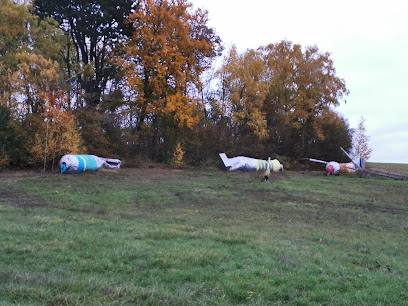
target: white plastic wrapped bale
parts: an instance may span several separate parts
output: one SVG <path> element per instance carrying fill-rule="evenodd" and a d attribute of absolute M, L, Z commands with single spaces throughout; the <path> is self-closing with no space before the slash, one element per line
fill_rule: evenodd
<path fill-rule="evenodd" d="M 340 170 L 343 170 L 351 173 L 356 171 L 356 164 L 352 162 L 346 163 L 339 163 L 334 161 L 330 161 L 330 162 L 309 158 L 305 159 L 312 162 L 321 163 L 322 163 L 326 165 L 325 169 L 326 169 L 327 176 L 334 175 L 338 175 Z M 349 156 L 344 150 L 344 149 L 342 150 Z"/>
<path fill-rule="evenodd" d="M 259 159 L 252 158 L 241 156 L 230 158 L 227 157 L 225 153 L 220 153 L 219 155 L 224 165 L 228 170 L 249 171 L 258 171 L 262 170 L 266 171 L 268 167 L 268 161 Z M 283 170 L 283 165 L 276 159 L 269 161 L 269 168 L 271 172 L 278 172 Z"/>
<path fill-rule="evenodd" d="M 327 176 L 333 175 L 337 175 L 339 173 L 340 169 L 340 164 L 336 162 L 332 161 L 331 161 L 326 164 L 326 170 Z"/>
<path fill-rule="evenodd" d="M 87 171 L 95 171 L 101 168 L 106 168 L 110 169 L 115 168 L 120 168 L 121 162 L 119 159 L 110 159 L 106 158 L 98 157 L 94 155 L 64 155 L 61 159 L 59 163 L 61 171 L 61 173 L 81 173 Z"/>

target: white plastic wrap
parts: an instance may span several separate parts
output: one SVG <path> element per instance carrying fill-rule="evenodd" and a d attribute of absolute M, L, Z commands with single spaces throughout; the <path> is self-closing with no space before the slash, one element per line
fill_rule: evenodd
<path fill-rule="evenodd" d="M 230 158 L 227 157 L 225 153 L 220 153 L 219 155 L 224 165 L 228 170 L 249 171 L 257 171 L 261 170 L 266 171 L 268 168 L 268 161 L 265 160 L 257 159 L 241 156 Z M 278 172 L 283 170 L 283 167 L 278 160 L 274 159 L 269 161 L 269 168 L 271 172 Z"/>
<path fill-rule="evenodd" d="M 121 161 L 117 159 L 111 159 L 98 157 L 94 155 L 64 155 L 61 159 L 59 163 L 61 169 L 61 173 L 81 173 L 87 171 L 95 171 L 101 168 L 120 168 L 121 164 Z"/>

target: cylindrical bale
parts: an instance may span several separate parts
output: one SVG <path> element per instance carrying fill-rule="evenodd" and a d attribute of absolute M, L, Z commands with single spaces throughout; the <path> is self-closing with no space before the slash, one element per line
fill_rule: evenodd
<path fill-rule="evenodd" d="M 61 173 L 81 173 L 87 171 L 93 171 L 98 170 L 98 164 L 97 159 L 99 158 L 93 155 L 65 155 L 61 158 L 60 163 Z"/>

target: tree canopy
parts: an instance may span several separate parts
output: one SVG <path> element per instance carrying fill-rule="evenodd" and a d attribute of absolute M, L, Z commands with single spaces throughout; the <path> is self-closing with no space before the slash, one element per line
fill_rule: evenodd
<path fill-rule="evenodd" d="M 159 145 L 165 138 L 172 136 L 168 134 L 178 128 L 191 128 L 198 123 L 200 115 L 200 107 L 194 93 L 201 84 L 200 79 L 201 73 L 209 67 L 211 58 L 215 57 L 221 49 L 220 40 L 213 30 L 207 27 L 207 12 L 200 10 L 192 11 L 190 3 L 185 0 L 164 1 L 154 0 L 145 0 L 140 2 L 139 10 L 129 16 L 129 23 L 133 25 L 134 31 L 132 37 L 128 40 L 125 49 L 125 57 L 119 60 L 120 64 L 125 67 L 125 77 L 128 85 L 134 94 L 132 101 L 130 114 L 135 117 L 135 131 L 145 130 L 152 134 L 153 139 L 148 141 L 154 146 Z"/>
<path fill-rule="evenodd" d="M 50 17 L 56 20 L 59 24 L 59 28 L 70 35 L 71 41 L 75 48 L 76 62 L 68 62 L 69 68 L 76 78 L 84 92 L 82 96 L 89 105 L 94 105 L 100 103 L 101 94 L 105 90 L 108 80 L 112 79 L 116 71 L 110 62 L 108 64 L 108 57 L 113 48 L 131 33 L 131 27 L 125 22 L 132 11 L 137 7 L 137 3 L 133 0 L 118 0 L 114 2 L 106 0 L 95 0 L 91 1 L 75 0 L 61 0 L 57 1 L 49 0 L 35 0 L 34 5 L 35 9 L 34 13 L 42 18 Z"/>
<path fill-rule="evenodd" d="M 105 0 L 64 0 L 58 1 L 36 0 L 32 6 L 18 5 L 10 0 L 0 0 L 0 126 L 2 143 L 0 161 L 3 166 L 30 165 L 52 167 L 61 154 L 87 151 L 92 154 L 135 160 L 145 157 L 178 165 L 207 163 L 217 159 L 220 152 L 236 155 L 242 154 L 262 158 L 281 156 L 291 159 L 308 156 L 324 159 L 339 159 L 339 147 L 351 148 L 351 130 L 346 119 L 336 112 L 335 108 L 348 94 L 345 81 L 337 76 L 330 53 L 320 51 L 317 46 L 301 46 L 286 40 L 240 53 L 233 47 L 224 54 L 222 66 L 213 67 L 214 60 L 222 55 L 223 47 L 216 30 L 208 26 L 208 12 L 195 8 L 188 0 L 121 0 L 113 3 Z M 12 150 L 13 146 L 24 149 Z"/>
<path fill-rule="evenodd" d="M 338 115 L 333 113 L 332 108 L 338 105 L 343 97 L 348 94 L 344 80 L 337 77 L 329 53 L 321 53 L 316 46 L 303 48 L 288 41 L 281 41 L 280 43 L 267 45 L 256 50 L 249 50 L 239 56 L 234 48 L 226 58 L 224 64 L 219 73 L 222 77 L 223 94 L 232 114 L 233 123 L 236 127 L 234 136 L 237 140 L 242 139 L 253 151 L 250 139 L 274 152 L 294 157 L 316 154 L 316 143 L 324 140 L 329 131 L 323 128 L 324 122 L 338 119 Z M 341 143 L 337 146 L 349 147 L 350 143 Z M 237 147 L 244 147 L 240 143 Z"/>

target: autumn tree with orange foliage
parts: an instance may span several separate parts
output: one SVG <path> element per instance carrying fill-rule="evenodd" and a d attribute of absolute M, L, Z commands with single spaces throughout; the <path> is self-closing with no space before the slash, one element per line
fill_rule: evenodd
<path fill-rule="evenodd" d="M 47 44 L 49 50 L 45 51 L 44 39 L 42 36 L 46 33 L 40 33 L 40 29 L 35 26 L 38 21 L 38 17 L 34 16 L 27 17 L 33 24 L 30 28 L 30 37 L 35 38 L 40 36 L 41 38 L 33 41 L 33 47 L 23 46 L 15 56 L 18 62 L 14 77 L 15 81 L 12 86 L 13 94 L 24 103 L 20 103 L 20 114 L 24 116 L 23 125 L 25 129 L 27 141 L 26 145 L 30 153 L 29 164 L 44 164 L 44 168 L 50 162 L 54 168 L 55 161 L 65 154 L 79 152 L 81 148 L 81 138 L 75 123 L 75 118 L 71 111 L 64 108 L 69 102 L 65 93 L 60 87 L 60 82 L 62 73 L 59 63 L 54 60 L 59 48 L 58 44 Z M 51 34 L 59 29 L 50 27 Z M 43 24 L 51 21 L 43 20 Z"/>
<path fill-rule="evenodd" d="M 276 153 L 293 157 L 301 157 L 306 155 L 319 156 L 319 146 L 327 142 L 329 131 L 336 126 L 342 131 L 348 130 L 348 126 L 344 120 L 332 111 L 348 93 L 344 80 L 337 76 L 329 53 L 321 53 L 316 46 L 303 48 L 286 40 L 254 50 L 249 50 L 239 55 L 234 47 L 231 51 L 219 72 L 222 95 L 221 99 L 228 107 L 233 126 L 232 133 L 232 138 L 238 138 L 241 142 L 236 142 L 234 151 L 240 154 L 247 154 L 269 156 Z M 337 146 L 350 147 L 350 141 L 339 142 L 345 140 L 343 136 L 338 139 Z"/>
<path fill-rule="evenodd" d="M 268 72 L 267 76 L 269 87 L 269 92 L 264 105 L 269 126 L 271 130 L 276 132 L 271 141 L 283 153 L 295 156 L 303 156 L 313 154 L 312 148 L 315 141 L 323 139 L 324 133 L 315 122 L 323 113 L 330 111 L 331 107 L 338 106 L 340 102 L 349 92 L 346 87 L 344 80 L 338 77 L 329 53 L 323 53 L 315 46 L 309 46 L 303 49 L 300 45 L 285 41 L 260 48 L 263 53 Z"/>
<path fill-rule="evenodd" d="M 130 15 L 129 21 L 133 26 L 135 31 L 125 48 L 126 58 L 118 61 L 125 69 L 125 74 L 127 82 L 133 92 L 132 100 L 129 104 L 128 114 L 133 117 L 134 131 L 142 135 L 140 139 L 141 149 L 147 149 L 158 154 L 163 154 L 171 153 L 173 147 L 180 137 L 182 129 L 190 129 L 198 123 L 202 107 L 193 94 L 200 85 L 200 76 L 203 71 L 210 66 L 211 59 L 217 55 L 220 50 L 220 40 L 211 28 L 207 27 L 207 12 L 200 9 L 193 11 L 191 3 L 185 0 L 141 0 L 138 11 Z"/>
<path fill-rule="evenodd" d="M 56 159 L 68 152 L 79 152 L 81 145 L 81 140 L 75 124 L 75 118 L 70 111 L 66 111 L 66 107 L 69 103 L 66 94 L 61 87 L 62 68 L 57 61 L 61 47 L 58 41 L 61 36 L 61 32 L 57 27 L 57 23 L 50 18 L 40 20 L 38 16 L 32 15 L 26 6 L 17 4 L 7 0 L 0 0 L 0 103 L 9 114 L 2 125 L 5 141 L 2 146 L 3 164 L 5 153 L 13 166 L 26 163 L 37 164 L 51 161 L 54 165 Z M 7 139 L 11 137 L 16 138 L 12 141 Z"/>
<path fill-rule="evenodd" d="M 17 81 L 14 85 L 16 93 L 25 98 L 25 104 L 20 105 L 25 112 L 25 118 L 23 125 L 26 131 L 27 145 L 29 149 L 30 155 L 29 163 L 33 165 L 43 164 L 45 169 L 47 165 L 51 164 L 52 169 L 62 155 L 70 153 L 79 153 L 83 150 L 81 137 L 75 123 L 75 117 L 71 111 L 64 108 L 68 101 L 66 93 L 60 89 L 59 84 L 60 68 L 57 62 L 45 58 L 41 54 L 37 54 L 24 51 L 16 55 L 19 61 L 17 75 Z"/>

